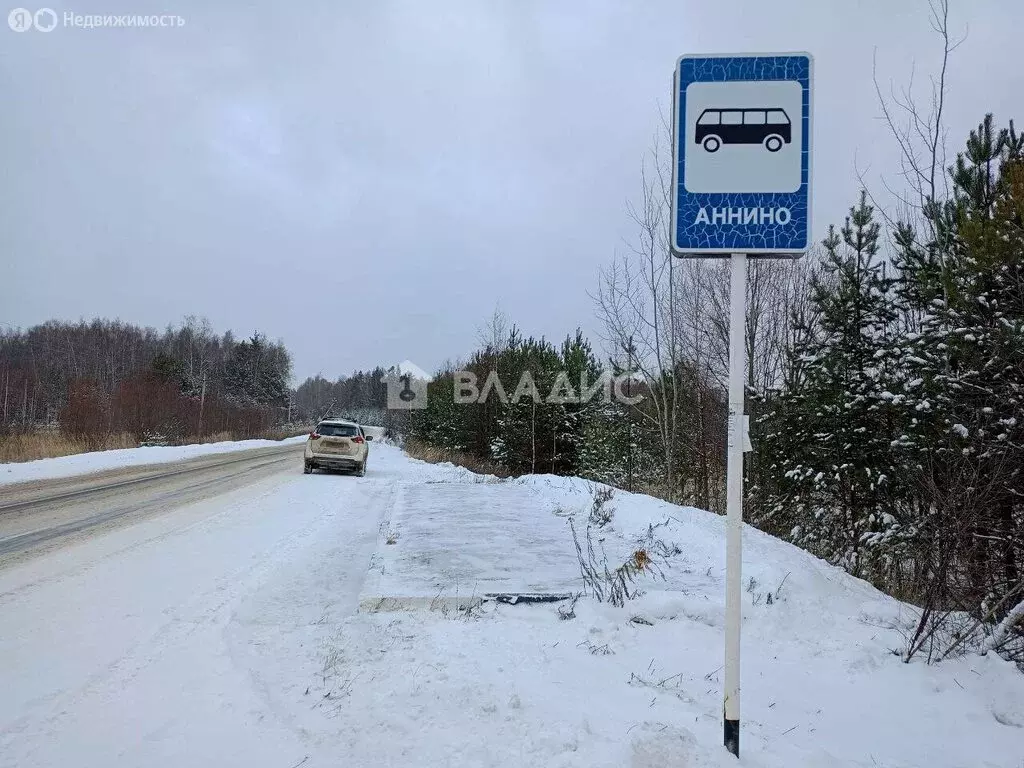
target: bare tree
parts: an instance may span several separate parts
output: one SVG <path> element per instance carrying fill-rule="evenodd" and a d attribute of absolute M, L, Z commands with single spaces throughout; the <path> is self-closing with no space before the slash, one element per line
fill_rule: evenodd
<path fill-rule="evenodd" d="M 639 412 L 657 433 L 664 466 L 664 481 L 674 496 L 680 488 L 677 472 L 680 428 L 686 427 L 687 466 L 691 467 L 695 502 L 714 507 L 716 477 L 724 472 L 717 450 L 724 426 L 713 416 L 722 402 L 728 367 L 728 271 L 723 261 L 711 259 L 678 260 L 671 254 L 669 229 L 672 200 L 670 154 L 664 150 L 673 135 L 667 118 L 662 115 L 662 128 L 642 164 L 640 200 L 626 209 L 638 232 L 623 254 L 601 273 L 599 289 L 594 299 L 604 329 L 603 340 L 614 358 L 632 349 L 635 366 L 652 387 L 652 406 Z M 751 263 L 748 285 L 747 352 L 747 385 L 760 393 L 784 380 L 791 332 L 790 317 L 797 304 L 805 299 L 808 268 L 799 262 L 759 260 Z"/>
<path fill-rule="evenodd" d="M 613 354 L 631 349 L 633 366 L 648 382 L 652 408 L 637 410 L 657 434 L 662 453 L 664 490 L 671 498 L 676 496 L 675 456 L 679 423 L 681 342 L 677 313 L 673 311 L 677 293 L 676 263 L 669 246 L 669 202 L 671 198 L 671 179 L 670 160 L 663 148 L 663 141 L 656 135 L 652 148 L 641 165 L 641 189 L 639 203 L 627 203 L 627 212 L 637 229 L 636 239 L 627 245 L 627 252 L 602 271 L 597 294 L 593 296 L 604 330 L 602 338 Z"/>
<path fill-rule="evenodd" d="M 937 230 L 935 217 L 926 215 L 939 201 L 948 198 L 948 187 L 945 112 L 948 90 L 947 80 L 951 55 L 967 38 L 966 24 L 963 35 L 954 38 L 949 22 L 950 0 L 929 0 L 930 24 L 943 43 L 937 75 L 930 76 L 928 106 L 922 106 L 915 92 L 915 70 L 911 70 L 908 83 L 900 88 L 891 82 L 886 93 L 879 81 L 876 50 L 873 60 L 872 77 L 882 116 L 899 149 L 900 161 L 899 175 L 905 183 L 905 191 L 896 190 L 889 179 L 882 177 L 881 182 L 887 191 L 897 202 L 900 220 L 925 227 L 936 247 L 941 260 L 949 243 L 942 242 L 945 234 Z M 896 222 L 872 195 L 863 171 L 858 171 L 858 177 L 876 210 L 880 211 L 891 229 L 896 230 Z"/>
<path fill-rule="evenodd" d="M 478 341 L 483 348 L 491 351 L 495 354 L 499 354 L 507 348 L 511 326 L 509 319 L 505 313 L 496 305 L 492 315 L 482 327 L 478 328 L 477 335 Z"/>
<path fill-rule="evenodd" d="M 753 259 L 749 262 L 747 288 L 747 311 L 745 337 L 747 367 L 746 383 L 747 389 L 758 394 L 779 386 L 784 379 L 793 328 L 792 321 L 794 311 L 807 300 L 809 275 L 818 259 L 817 249 L 813 249 L 803 260 Z M 703 297 L 690 306 L 702 308 L 701 316 L 690 321 L 702 325 L 705 338 L 704 343 L 711 357 L 710 371 L 723 389 L 727 383 L 729 334 L 728 323 L 729 284 L 728 266 L 724 261 L 699 260 L 687 264 L 694 286 L 691 293 Z"/>

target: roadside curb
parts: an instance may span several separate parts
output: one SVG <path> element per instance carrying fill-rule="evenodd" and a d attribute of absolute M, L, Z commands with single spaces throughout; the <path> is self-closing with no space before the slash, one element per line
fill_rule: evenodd
<path fill-rule="evenodd" d="M 439 595 L 434 597 L 418 596 L 390 596 L 376 595 L 360 597 L 358 613 L 406 612 L 435 612 L 464 611 L 479 607 L 487 601 L 509 605 L 522 605 L 560 602 L 571 599 L 577 595 L 570 593 L 486 593 L 480 596 L 449 596 Z"/>
<path fill-rule="evenodd" d="M 399 482 L 395 487 L 391 497 L 387 503 L 378 528 L 377 541 L 368 568 L 358 600 L 358 612 L 364 612 L 364 604 L 371 605 L 384 599 L 381 595 L 381 586 L 385 569 L 383 554 L 384 548 L 389 546 L 386 541 L 390 531 L 394 511 L 404 495 L 404 485 Z"/>
<path fill-rule="evenodd" d="M 358 613 L 412 612 L 435 612 L 446 613 L 450 611 L 466 611 L 481 606 L 485 598 L 478 596 L 474 597 L 446 596 L 428 597 L 418 596 L 370 596 L 360 599 Z"/>

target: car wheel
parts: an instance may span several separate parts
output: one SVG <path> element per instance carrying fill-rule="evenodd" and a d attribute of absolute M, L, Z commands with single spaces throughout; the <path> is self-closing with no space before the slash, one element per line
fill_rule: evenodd
<path fill-rule="evenodd" d="M 360 464 L 356 472 L 357 476 L 361 477 L 365 476 L 366 470 L 366 461 Z"/>
<path fill-rule="evenodd" d="M 705 137 L 702 143 L 703 148 L 710 153 L 714 153 L 720 148 L 721 142 L 720 138 L 714 135 L 710 135 Z"/>
<path fill-rule="evenodd" d="M 764 141 L 764 146 L 768 151 L 773 153 L 778 151 L 783 147 L 784 142 L 781 136 L 774 134 L 768 136 Z"/>
<path fill-rule="evenodd" d="M 308 462 L 304 462 L 303 470 L 304 474 L 311 474 L 313 470 L 312 465 L 307 461 Z"/>

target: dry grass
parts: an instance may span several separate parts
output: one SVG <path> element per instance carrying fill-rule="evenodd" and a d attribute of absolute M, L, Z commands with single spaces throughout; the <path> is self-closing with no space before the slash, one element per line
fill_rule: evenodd
<path fill-rule="evenodd" d="M 301 428 L 293 428 L 272 430 L 260 435 L 260 439 L 275 440 L 282 440 L 303 435 L 308 434 L 312 427 L 305 427 Z M 226 439 L 234 439 L 230 437 Z"/>
<path fill-rule="evenodd" d="M 504 467 L 493 462 L 483 460 L 469 454 L 454 451 L 450 451 L 413 439 L 407 439 L 404 445 L 405 452 L 413 458 L 436 464 L 436 463 L 449 462 L 479 474 L 489 474 L 504 478 L 510 477 L 511 473 Z"/>
<path fill-rule="evenodd" d="M 219 432 L 198 438 L 193 437 L 185 440 L 184 444 L 205 444 L 234 441 L 242 439 L 258 439 L 279 441 L 308 433 L 309 429 L 305 428 L 291 428 L 289 429 L 272 429 L 257 435 L 251 438 L 241 438 L 228 431 Z"/>
<path fill-rule="evenodd" d="M 72 438 L 55 431 L 37 432 L 0 436 L 0 463 L 22 462 L 48 458 L 52 458 L 94 451 L 137 447 L 138 443 L 131 434 L 110 435 L 96 440 L 86 441 Z"/>

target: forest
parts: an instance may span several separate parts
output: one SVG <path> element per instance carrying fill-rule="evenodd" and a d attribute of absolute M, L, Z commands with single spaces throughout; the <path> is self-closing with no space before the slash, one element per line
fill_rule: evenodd
<path fill-rule="evenodd" d="M 191 317 L 162 332 L 121 322 L 97 319 L 90 322 L 69 323 L 53 321 L 21 331 L 0 329 L 0 445 L 31 445 L 33 435 L 55 433 L 70 442 L 67 450 L 187 442 L 210 439 L 241 439 L 266 435 L 291 421 L 291 356 L 281 342 L 272 342 L 260 334 L 238 341 L 231 332 L 216 335 L 207 321 Z"/>

